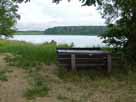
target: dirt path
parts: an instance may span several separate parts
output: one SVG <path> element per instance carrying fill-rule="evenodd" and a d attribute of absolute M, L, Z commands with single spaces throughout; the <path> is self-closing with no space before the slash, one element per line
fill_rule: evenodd
<path fill-rule="evenodd" d="M 26 76 L 25 71 L 23 69 L 15 68 L 14 66 L 14 68 L 7 65 L 5 60 L 4 59 L 5 56 L 0 56 L 0 70 L 10 70 L 10 71 L 6 73 L 8 78 L 8 81 L 0 81 L 0 102 L 27 102 L 25 98 L 23 98 L 23 92 L 25 89 L 27 85 L 27 82 L 24 77 Z"/>

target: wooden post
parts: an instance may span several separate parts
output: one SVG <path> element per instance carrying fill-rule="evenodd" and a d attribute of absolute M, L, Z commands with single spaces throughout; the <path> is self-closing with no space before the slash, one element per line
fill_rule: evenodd
<path fill-rule="evenodd" d="M 71 54 L 71 67 L 74 72 L 76 69 L 76 59 L 75 54 Z"/>
<path fill-rule="evenodd" d="M 108 54 L 107 57 L 107 69 L 108 73 L 110 73 L 112 68 L 112 61 L 111 54 Z"/>

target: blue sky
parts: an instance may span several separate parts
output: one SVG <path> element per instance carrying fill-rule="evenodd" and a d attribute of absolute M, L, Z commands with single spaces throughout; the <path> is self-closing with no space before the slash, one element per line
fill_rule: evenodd
<path fill-rule="evenodd" d="M 19 9 L 18 13 L 21 15 L 21 19 L 19 20 L 18 21 L 16 26 L 18 30 L 44 30 L 50 27 L 59 26 L 72 26 L 89 25 L 104 25 L 104 19 L 102 19 L 99 13 L 96 9 L 95 7 L 91 6 L 92 7 L 85 6 L 81 6 L 81 2 L 78 1 L 80 0 L 71 0 L 71 2 L 67 2 L 67 0 L 64 0 L 58 4 L 52 3 L 52 0 L 31 0 L 31 2 L 26 4 L 24 3 L 19 5 Z"/>

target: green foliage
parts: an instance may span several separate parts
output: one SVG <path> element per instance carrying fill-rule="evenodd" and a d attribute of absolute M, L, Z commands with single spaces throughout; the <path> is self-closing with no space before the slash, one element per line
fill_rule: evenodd
<path fill-rule="evenodd" d="M 7 76 L 5 71 L 0 71 L 0 80 L 3 81 L 7 81 L 7 79 L 8 81 Z"/>
<path fill-rule="evenodd" d="M 102 9 L 102 14 L 104 18 L 106 18 L 108 26 L 109 24 L 108 30 L 104 35 L 103 37 L 108 39 L 105 39 L 105 41 L 109 44 L 113 44 L 113 41 L 117 46 L 120 45 L 126 48 L 126 52 L 128 56 L 129 60 L 136 60 L 135 53 L 136 55 L 136 42 L 135 44 L 136 38 L 136 28 L 135 30 L 136 24 L 136 1 L 134 0 L 107 0 L 98 8 Z"/>
<path fill-rule="evenodd" d="M 110 25 L 106 28 L 109 28 L 105 31 L 107 32 L 105 32 L 101 35 L 99 36 L 103 39 L 105 40 L 103 42 L 109 45 L 109 46 L 113 46 L 115 48 L 119 48 L 126 47 L 127 43 L 127 39 L 125 35 L 126 35 L 125 32 L 126 34 L 125 30 L 118 27 L 112 24 L 108 24 Z"/>
<path fill-rule="evenodd" d="M 11 0 L 14 2 L 20 3 L 24 2 L 27 3 L 25 2 L 30 2 L 30 0 Z"/>
<path fill-rule="evenodd" d="M 81 5 L 85 6 L 88 5 L 86 6 L 96 5 L 97 4 L 102 5 L 102 1 L 104 0 L 78 0 L 83 4 Z M 58 3 L 62 0 L 53 0 L 53 2 Z M 72 0 L 68 0 L 66 1 L 70 1 Z"/>
<path fill-rule="evenodd" d="M 45 81 L 44 77 L 41 76 L 38 72 L 39 68 L 37 71 L 34 71 L 30 73 L 31 75 L 31 82 L 30 80 L 32 87 L 30 88 L 28 88 L 24 94 L 25 97 L 29 99 L 32 99 L 36 97 L 42 97 L 48 95 L 48 89 L 49 91 L 46 80 Z"/>
<path fill-rule="evenodd" d="M 16 57 L 13 59 L 16 63 L 13 64 L 21 66 L 20 65 L 23 67 L 27 67 L 27 68 L 35 65 L 39 63 L 39 64 L 42 63 L 50 64 L 51 63 L 55 63 L 56 59 L 55 58 L 56 54 L 55 49 L 56 49 L 56 45 L 52 44 L 47 44 L 35 45 L 28 43 L 21 42 L 23 43 L 17 42 L 5 42 L 7 41 L 3 42 L 5 41 L 1 42 L 0 52 L 7 52 L 11 53 Z M 12 63 L 11 61 L 10 63 Z"/>
<path fill-rule="evenodd" d="M 77 35 L 99 35 L 103 33 L 106 29 L 106 27 L 104 26 L 61 26 L 61 27 L 47 28 L 49 29 L 45 30 L 45 34 L 58 34 L 58 35 L 63 34 L 70 35 L 70 34 L 74 35 L 72 34 Z"/>
<path fill-rule="evenodd" d="M 26 68 L 32 68 L 32 66 L 33 66 L 44 63 L 45 64 L 51 64 L 56 63 L 56 47 L 71 47 L 71 45 L 64 44 L 60 45 L 56 45 L 56 43 L 46 43 L 37 45 L 29 43 L 13 41 L 9 41 L 1 40 L 0 43 L 0 52 L 5 52 L 13 54 L 15 57 L 12 59 L 10 60 L 14 60 L 13 62 L 15 63 L 12 63 L 12 61 L 8 61 L 12 64 L 20 66 Z"/>
<path fill-rule="evenodd" d="M 17 14 L 18 8 L 18 7 L 15 3 L 10 0 L 0 0 L 0 35 L 9 36 L 11 36 L 14 32 L 15 34 L 15 30 L 14 26 L 16 22 L 16 18 L 17 19 L 21 17 Z"/>

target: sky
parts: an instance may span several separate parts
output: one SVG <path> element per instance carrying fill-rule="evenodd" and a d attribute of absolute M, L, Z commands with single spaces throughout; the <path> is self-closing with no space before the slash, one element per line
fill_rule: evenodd
<path fill-rule="evenodd" d="M 67 2 L 67 0 L 63 0 L 58 4 L 52 3 L 52 0 L 31 0 L 31 2 L 27 3 L 23 3 L 19 5 L 19 9 L 18 13 L 21 15 L 21 19 L 17 21 L 16 28 L 19 30 L 44 30 L 51 27 L 58 26 L 84 26 L 93 25 L 97 26 L 100 25 L 104 25 L 105 20 L 101 18 L 101 16 L 94 6 L 89 6 L 91 7 L 85 6 L 81 6 L 81 2 L 78 1 L 80 0 L 71 0 L 71 2 Z"/>

